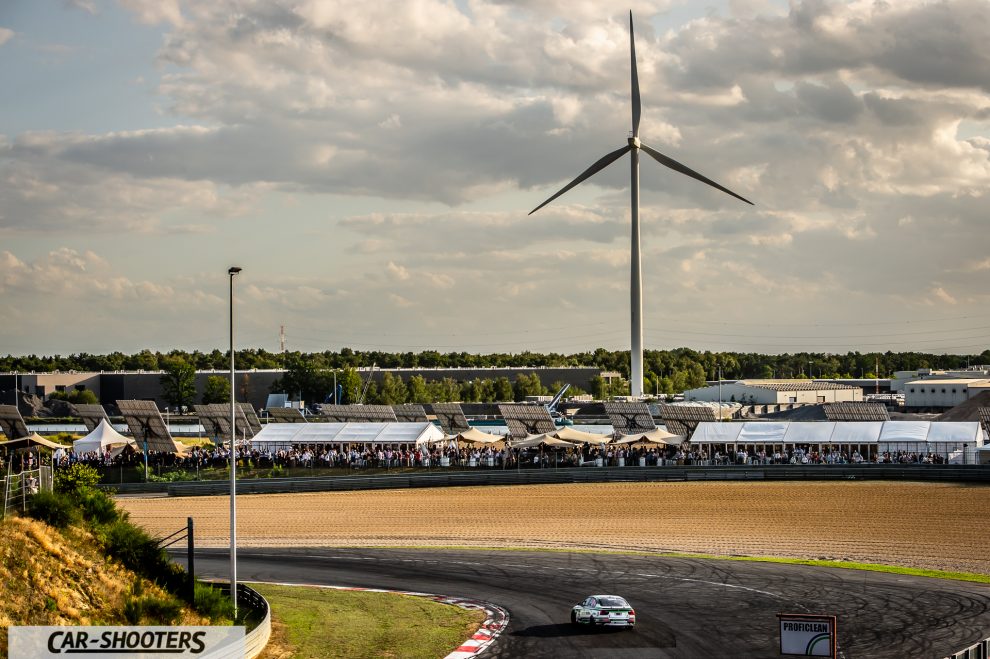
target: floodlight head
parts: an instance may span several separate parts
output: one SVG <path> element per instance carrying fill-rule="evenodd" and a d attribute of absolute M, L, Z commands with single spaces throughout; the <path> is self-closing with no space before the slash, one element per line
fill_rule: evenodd
<path fill-rule="evenodd" d="M 228 274 L 232 276 L 237 274 L 237 273 L 241 272 L 242 268 L 238 267 L 234 266 L 236 267 L 230 267 L 228 270 Z"/>

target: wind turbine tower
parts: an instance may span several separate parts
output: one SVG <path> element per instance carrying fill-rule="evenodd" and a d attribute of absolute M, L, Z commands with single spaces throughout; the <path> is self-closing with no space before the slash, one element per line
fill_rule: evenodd
<path fill-rule="evenodd" d="M 530 215 L 611 164 L 627 153 L 631 154 L 631 270 L 630 274 L 631 328 L 631 369 L 630 374 L 631 396 L 639 398 L 643 395 L 643 355 L 642 284 L 639 209 L 639 151 L 644 151 L 662 165 L 711 186 L 748 204 L 753 205 L 750 201 L 647 145 L 639 140 L 639 130 L 641 107 L 635 50 L 632 12 L 630 10 L 629 20 L 631 75 L 632 135 L 625 146 L 602 157 L 568 184 L 531 211 Z"/>

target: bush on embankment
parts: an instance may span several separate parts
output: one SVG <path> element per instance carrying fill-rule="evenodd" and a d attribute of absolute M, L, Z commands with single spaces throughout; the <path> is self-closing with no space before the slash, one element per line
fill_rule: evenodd
<path fill-rule="evenodd" d="M 231 607 L 223 605 L 223 593 L 206 584 L 197 584 L 192 606 L 179 597 L 187 583 L 182 568 L 170 562 L 166 553 L 147 532 L 131 524 L 106 493 L 93 489 L 84 471 L 56 481 L 59 491 L 34 494 L 29 503 L 26 517 L 9 517 L 0 524 L 0 583 L 4 583 L 4 596 L 0 602 L 0 658 L 7 656 L 7 628 L 13 625 L 229 624 L 233 617 Z"/>

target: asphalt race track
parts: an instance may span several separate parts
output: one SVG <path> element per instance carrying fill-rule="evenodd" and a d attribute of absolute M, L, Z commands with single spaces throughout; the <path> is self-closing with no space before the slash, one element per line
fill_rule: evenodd
<path fill-rule="evenodd" d="M 238 549 L 238 580 L 372 587 L 462 596 L 488 601 L 506 608 L 512 616 L 507 630 L 483 656 L 504 658 L 533 657 L 779 657 L 776 613 L 836 614 L 841 657 L 943 657 L 990 634 L 990 589 L 989 585 L 860 571 L 747 562 L 555 552 L 362 549 L 308 549 Z M 638 622 L 634 631 L 573 628 L 569 623 L 570 607 L 595 592 L 624 595 L 636 609 Z M 229 559 L 225 550 L 202 550 L 196 554 L 197 577 L 229 578 Z"/>

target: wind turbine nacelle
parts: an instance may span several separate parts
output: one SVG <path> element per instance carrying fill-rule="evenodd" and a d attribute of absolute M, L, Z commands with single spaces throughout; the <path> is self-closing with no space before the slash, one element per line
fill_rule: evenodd
<path fill-rule="evenodd" d="M 639 149 L 641 145 L 640 139 L 636 136 L 631 136 L 627 138 L 629 146 L 635 149 Z"/>

